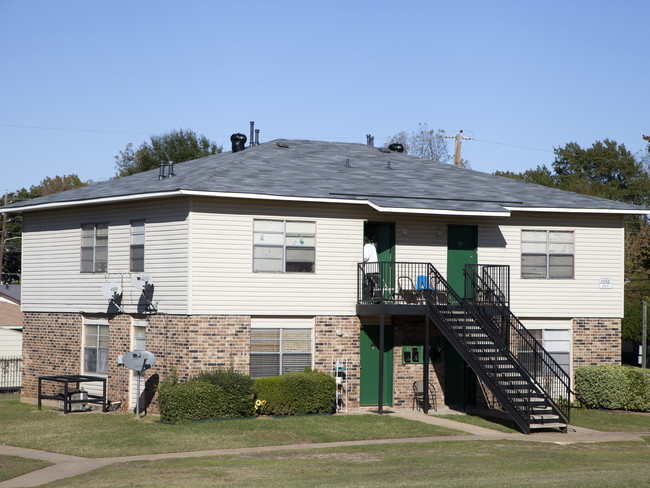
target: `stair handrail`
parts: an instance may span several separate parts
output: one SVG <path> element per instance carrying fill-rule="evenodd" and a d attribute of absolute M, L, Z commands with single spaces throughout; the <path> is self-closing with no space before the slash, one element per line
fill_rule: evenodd
<path fill-rule="evenodd" d="M 547 398 L 568 423 L 570 418 L 570 398 L 571 392 L 570 377 L 551 355 L 546 351 L 542 345 L 528 330 L 514 314 L 502 298 L 503 294 L 500 289 L 489 288 L 490 284 L 479 275 L 474 267 L 466 266 L 463 271 L 465 276 L 471 280 L 476 280 L 473 285 L 489 289 L 493 292 L 485 295 L 492 298 L 493 304 L 507 319 L 508 332 L 514 330 L 522 341 L 528 346 L 528 350 L 532 352 L 535 369 L 537 365 L 536 357 L 543 363 L 544 370 L 551 374 L 564 388 L 557 388 L 565 395 L 557 399 L 553 397 L 552 393 L 547 391 L 547 387 L 539 383 L 537 370 L 531 371 L 526 365 L 522 363 L 519 357 L 520 349 L 517 350 L 517 355 L 513 354 L 509 346 L 507 352 L 525 369 Z M 478 307 L 469 303 L 470 307 Z M 507 345 L 512 341 L 507 340 Z M 492 285 L 496 286 L 492 279 Z"/>
<path fill-rule="evenodd" d="M 505 356 L 514 359 L 503 343 L 493 327 L 490 326 L 465 299 L 460 297 L 456 291 L 452 288 L 432 264 L 428 262 L 429 268 L 429 274 L 434 276 L 436 281 L 444 286 L 446 294 L 451 296 L 456 303 L 462 308 L 492 341 L 496 348 Z M 476 366 L 484 372 L 492 382 L 494 388 L 507 398 L 510 396 L 502 387 L 501 383 L 512 385 L 514 384 L 506 378 L 497 379 L 495 375 L 486 369 L 479 366 L 480 362 L 474 353 L 470 348 L 466 348 L 465 352 L 471 356 Z M 521 406 L 511 402 L 510 406 L 517 411 L 520 416 L 527 421 L 532 413 L 531 398 L 529 393 L 528 400 L 522 409 Z M 521 374 L 522 378 L 530 384 L 532 390 L 540 390 L 531 379 L 527 370 L 517 361 L 513 361 L 513 365 L 517 371 Z M 427 298 L 427 304 L 431 313 L 447 326 L 447 321 L 437 308 L 436 301 Z M 457 334 L 451 326 L 447 328 L 461 343 L 466 339 Z"/>

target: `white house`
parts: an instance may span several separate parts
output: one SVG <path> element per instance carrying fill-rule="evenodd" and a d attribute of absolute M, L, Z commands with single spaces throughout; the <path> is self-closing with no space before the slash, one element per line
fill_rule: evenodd
<path fill-rule="evenodd" d="M 128 403 L 134 383 L 116 358 L 135 347 L 151 350 L 158 360 L 151 372 L 166 376 L 173 365 L 183 378 L 205 368 L 231 367 L 258 377 L 312 367 L 333 374 L 337 361 L 344 369 L 339 406 L 354 409 L 366 405 L 412 407 L 414 380 L 431 381 L 439 404 L 480 403 L 488 390 L 523 425 L 536 425 L 544 410 L 551 410 L 562 425 L 569 413 L 555 408 L 569 387 L 573 369 L 584 364 L 620 363 L 620 324 L 623 311 L 623 215 L 648 213 L 648 209 L 529 184 L 405 155 L 388 149 L 356 144 L 295 140 L 278 140 L 4 207 L 3 212 L 23 212 L 22 310 L 25 315 L 23 397 L 36 397 L 38 376 L 56 374 L 90 374 L 107 376 L 110 398 Z M 363 265 L 364 236 L 372 237 L 379 253 L 379 270 Z M 108 282 L 117 285 L 114 300 L 106 299 L 101 290 Z M 474 275 L 463 276 L 465 264 L 473 264 Z"/>

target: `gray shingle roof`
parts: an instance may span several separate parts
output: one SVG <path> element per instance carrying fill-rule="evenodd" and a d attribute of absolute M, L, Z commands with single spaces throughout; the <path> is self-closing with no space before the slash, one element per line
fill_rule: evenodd
<path fill-rule="evenodd" d="M 158 169 L 134 175 L 11 205 L 10 207 L 27 209 L 35 205 L 82 201 L 178 191 L 182 190 L 221 193 L 251 194 L 306 198 L 358 200 L 368 201 L 378 207 L 410 210 L 462 212 L 507 212 L 507 208 L 562 208 L 574 210 L 586 209 L 613 212 L 650 211 L 646 208 L 531 184 L 397 153 L 385 153 L 379 148 L 358 144 L 300 140 L 276 140 L 247 148 L 237 153 L 224 153 L 174 165 L 175 177 L 158 180 Z"/>

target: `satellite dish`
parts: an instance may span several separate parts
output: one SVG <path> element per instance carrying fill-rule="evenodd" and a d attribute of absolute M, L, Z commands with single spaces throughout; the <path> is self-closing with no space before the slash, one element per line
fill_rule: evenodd
<path fill-rule="evenodd" d="M 152 367 L 155 362 L 155 358 L 154 354 L 148 351 L 138 350 L 133 350 L 123 356 L 123 362 L 124 366 L 136 372 L 140 373 Z"/>
<path fill-rule="evenodd" d="M 152 283 L 152 277 L 147 273 L 140 273 L 132 275 L 131 280 L 132 284 L 136 289 L 143 290 L 146 285 Z"/>
<path fill-rule="evenodd" d="M 122 294 L 122 286 L 114 282 L 109 282 L 102 285 L 101 290 L 103 296 L 109 300 L 113 300 L 118 297 Z"/>

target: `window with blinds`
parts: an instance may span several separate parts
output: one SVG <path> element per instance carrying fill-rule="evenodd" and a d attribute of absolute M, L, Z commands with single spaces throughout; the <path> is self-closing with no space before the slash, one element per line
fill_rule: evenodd
<path fill-rule="evenodd" d="M 275 376 L 289 372 L 299 372 L 311 366 L 311 329 L 253 328 L 251 332 L 250 347 L 250 377 L 255 378 Z"/>
<path fill-rule="evenodd" d="M 145 220 L 131 221 L 131 233 L 130 256 L 130 272 L 144 272 L 144 255 L 145 233 Z"/>
<path fill-rule="evenodd" d="M 569 279 L 574 277 L 574 231 L 522 230 L 521 239 L 521 277 L 527 279 Z"/>
<path fill-rule="evenodd" d="M 258 272 L 314 272 L 315 264 L 315 236 L 316 226 L 315 222 L 270 220 L 254 220 L 253 231 L 253 271 Z"/>
<path fill-rule="evenodd" d="M 98 223 L 94 224 L 82 224 L 81 229 L 81 272 L 86 272 L 90 273 L 97 272 L 106 272 L 108 260 L 108 223 Z"/>

